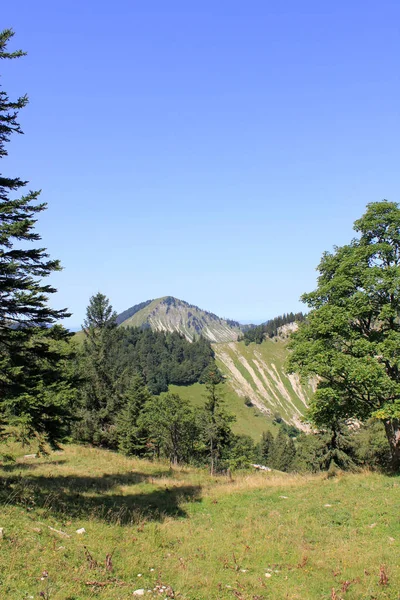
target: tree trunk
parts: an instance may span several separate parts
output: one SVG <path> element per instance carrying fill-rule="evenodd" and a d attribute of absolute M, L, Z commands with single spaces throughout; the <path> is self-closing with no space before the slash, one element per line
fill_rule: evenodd
<path fill-rule="evenodd" d="M 389 444 L 391 453 L 391 466 L 394 472 L 400 471 L 400 419 L 395 418 L 390 420 L 385 420 L 384 423 L 385 429 Z"/>

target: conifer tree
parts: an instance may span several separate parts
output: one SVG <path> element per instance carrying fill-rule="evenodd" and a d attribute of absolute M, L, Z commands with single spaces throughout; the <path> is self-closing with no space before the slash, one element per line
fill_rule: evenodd
<path fill-rule="evenodd" d="M 77 438 L 99 445 L 114 447 L 117 443 L 115 428 L 115 417 L 121 407 L 122 398 L 118 390 L 118 386 L 121 375 L 117 357 L 118 335 L 116 321 L 116 315 L 107 297 L 99 292 L 90 298 L 83 327 L 85 336 L 81 364 L 82 377 L 84 381 L 82 388 L 82 422 L 76 430 Z"/>
<path fill-rule="evenodd" d="M 20 192 L 28 183 L 18 177 L 0 174 L 0 417 L 3 422 L 24 424 L 26 435 L 31 436 L 36 432 L 42 435 L 54 444 L 64 433 L 70 417 L 70 403 L 73 397 L 73 383 L 67 378 L 68 369 L 64 368 L 69 350 L 64 347 L 69 337 L 68 331 L 54 324 L 60 319 L 69 316 L 65 310 L 53 310 L 48 303 L 49 295 L 57 291 L 43 280 L 50 274 L 61 269 L 59 261 L 50 259 L 45 249 L 34 244 L 41 239 L 35 228 L 38 215 L 46 209 L 46 204 L 38 202 L 39 191 Z M 0 159 L 9 155 L 6 146 L 12 135 L 23 133 L 17 118 L 19 111 L 27 105 L 28 99 L 26 94 L 12 101 L 4 90 L 0 90 Z M 7 52 L 7 46 L 14 34 L 13 30 L 7 29 L 0 33 L 0 59 L 11 60 L 25 55 L 23 51 Z"/>
<path fill-rule="evenodd" d="M 133 378 L 130 386 L 126 394 L 126 403 L 118 415 L 116 423 L 117 430 L 118 450 L 127 455 L 140 455 L 144 454 L 146 447 L 146 436 L 147 432 L 146 428 L 143 424 L 139 423 L 139 419 L 146 405 L 152 398 L 152 397 L 146 386 L 143 378 L 140 374 L 136 374 Z"/>
<path fill-rule="evenodd" d="M 262 437 L 258 445 L 258 452 L 260 459 L 264 465 L 269 466 L 269 460 L 271 455 L 273 451 L 274 439 L 272 433 L 269 431 L 263 432 Z"/>
<path fill-rule="evenodd" d="M 218 464 L 223 448 L 230 445 L 232 433 L 230 425 L 236 418 L 225 411 L 223 398 L 219 385 L 224 382 L 219 372 L 215 369 L 211 369 L 206 378 L 206 401 L 203 409 L 200 415 L 199 423 L 205 443 L 210 466 L 210 472 L 212 476 L 216 472 Z"/>
<path fill-rule="evenodd" d="M 283 429 L 280 429 L 274 443 L 273 448 L 270 454 L 270 466 L 275 469 L 286 472 L 290 471 L 294 463 L 296 452 L 293 440 L 284 433 Z"/>

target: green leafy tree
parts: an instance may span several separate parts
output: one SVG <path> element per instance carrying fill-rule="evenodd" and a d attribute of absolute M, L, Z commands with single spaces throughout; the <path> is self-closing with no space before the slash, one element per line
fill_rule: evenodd
<path fill-rule="evenodd" d="M 223 452 L 223 456 L 226 459 L 230 469 L 244 469 L 249 467 L 252 462 L 254 462 L 256 455 L 256 447 L 251 437 L 246 435 L 232 435 L 230 444 Z"/>
<path fill-rule="evenodd" d="M 35 228 L 38 215 L 46 209 L 46 204 L 38 202 L 40 191 L 29 191 L 16 198 L 27 182 L 17 177 L 10 177 L 0 174 L 0 418 L 3 423 L 23 424 L 27 436 L 32 437 L 36 433 L 54 445 L 63 437 L 71 419 L 72 383 L 65 367 L 65 361 L 69 351 L 65 346 L 70 338 L 68 332 L 54 323 L 70 315 L 64 310 L 54 310 L 48 304 L 49 295 L 57 291 L 43 280 L 50 274 L 61 269 L 59 261 L 50 259 L 45 249 L 34 245 L 41 239 Z M 5 158 L 8 154 L 6 146 L 12 135 L 23 133 L 17 119 L 19 111 L 27 105 L 28 99 L 26 94 L 12 101 L 4 90 L 0 90 L 0 158 Z M 0 32 L 0 59 L 11 60 L 25 55 L 23 51 L 7 52 L 7 45 L 15 33 L 8 29 Z"/>
<path fill-rule="evenodd" d="M 365 213 L 353 226 L 359 236 L 347 245 L 335 248 L 333 253 L 324 253 L 319 268 L 318 288 L 313 292 L 305 295 L 301 298 L 311 309 L 307 319 L 293 336 L 290 346 L 292 351 L 289 361 L 290 370 L 299 372 L 306 377 L 315 376 L 318 386 L 309 411 L 309 418 L 319 428 L 335 428 L 335 424 L 343 420 L 355 418 L 364 421 L 373 416 L 383 421 L 391 452 L 393 470 L 400 470 L 400 209 L 397 203 L 384 201 L 369 204 Z"/>
<path fill-rule="evenodd" d="M 171 393 L 167 393 L 157 397 L 153 397 L 147 402 L 139 419 L 139 423 L 148 433 L 148 440 L 154 449 L 157 457 L 162 453 L 175 465 L 182 462 L 189 462 L 193 449 L 193 443 L 197 435 L 193 411 L 187 401 L 181 398 L 178 394 Z"/>
<path fill-rule="evenodd" d="M 151 401 L 152 397 L 146 386 L 143 378 L 140 374 L 136 374 L 133 378 L 129 388 L 126 393 L 126 399 L 125 404 L 117 416 L 116 423 L 118 446 L 119 451 L 127 455 L 143 455 L 146 450 L 146 439 L 148 432 L 139 419 L 146 405 Z"/>

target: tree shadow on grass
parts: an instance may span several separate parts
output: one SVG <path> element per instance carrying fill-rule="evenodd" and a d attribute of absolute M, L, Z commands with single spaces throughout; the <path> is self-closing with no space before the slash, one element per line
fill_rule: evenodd
<path fill-rule="evenodd" d="M 10 476 L 1 480 L 0 503 L 26 506 L 27 509 L 44 509 L 47 514 L 56 516 L 63 521 L 70 519 L 93 519 L 116 524 L 127 525 L 147 520 L 161 521 L 166 517 L 183 518 L 187 516 L 183 506 L 187 502 L 201 502 L 201 485 L 157 485 L 157 476 L 138 472 L 131 472 L 123 474 L 105 474 L 101 476 L 34 476 L 26 475 L 18 477 Z M 120 487 L 131 487 L 140 484 L 150 484 L 133 491 L 129 489 L 124 492 Z M 164 477 L 171 471 L 161 472 L 158 476 Z"/>
<path fill-rule="evenodd" d="M 65 458 L 60 460 L 45 461 L 38 463 L 16 462 L 3 464 L 1 467 L 2 470 L 7 473 L 11 472 L 26 471 L 32 471 L 45 465 L 60 465 L 66 463 Z"/>

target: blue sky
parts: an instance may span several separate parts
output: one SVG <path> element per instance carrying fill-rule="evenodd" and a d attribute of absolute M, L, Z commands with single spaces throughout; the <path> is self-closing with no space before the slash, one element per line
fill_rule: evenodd
<path fill-rule="evenodd" d="M 28 93 L 31 104 L 19 115 L 25 134 L 9 144 L 9 157 L 1 163 L 3 173 L 29 180 L 30 189 L 42 188 L 42 199 L 50 205 L 37 224 L 52 257 L 60 258 L 65 270 L 51 279 L 59 290 L 51 304 L 71 309 L 70 327 L 81 324 L 90 295 L 99 291 L 108 295 L 117 312 L 149 298 L 172 295 L 229 318 L 260 321 L 290 310 L 300 310 L 299 295 L 315 287 L 317 265 L 323 251 L 351 240 L 353 221 L 361 216 L 368 202 L 384 199 L 399 201 L 400 3 L 385 1 L 238 1 L 117 0 L 113 2 L 24 0 L 2 6 L 2 26 L 16 30 L 13 46 L 28 51 L 27 58 L 2 63 L 2 86 L 12 95 Z"/>

